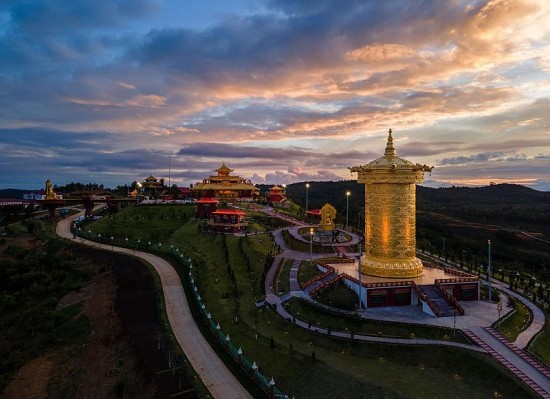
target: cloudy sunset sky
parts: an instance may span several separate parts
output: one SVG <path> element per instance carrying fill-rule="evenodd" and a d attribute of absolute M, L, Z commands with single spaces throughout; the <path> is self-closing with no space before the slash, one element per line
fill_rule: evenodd
<path fill-rule="evenodd" d="M 170 158 L 171 182 L 184 186 L 210 175 L 223 162 L 255 183 L 285 184 L 304 181 L 353 179 L 347 167 L 366 164 L 383 154 L 388 128 L 392 128 L 398 154 L 410 160 L 436 166 L 426 182 L 429 186 L 480 185 L 506 182 L 524 184 L 539 190 L 550 191 L 550 0 L 443 1 L 247 0 L 109 0 L 2 0 L 0 10 L 0 188 L 41 188 L 47 178 L 59 186 L 71 182 L 96 182 L 112 188 L 152 175 L 167 178 Z"/>

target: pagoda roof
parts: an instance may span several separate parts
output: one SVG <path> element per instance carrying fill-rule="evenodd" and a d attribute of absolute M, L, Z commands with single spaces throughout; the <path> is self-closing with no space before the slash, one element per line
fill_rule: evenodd
<path fill-rule="evenodd" d="M 394 169 L 400 167 L 414 167 L 414 163 L 402 158 L 397 156 L 397 152 L 393 144 L 392 131 L 390 128 L 388 135 L 387 143 L 384 154 L 383 156 L 369 163 L 368 166 L 375 168 Z"/>
<path fill-rule="evenodd" d="M 228 174 L 234 171 L 231 169 L 224 164 L 226 163 L 222 163 L 222 164 L 218 169 L 214 170 L 220 174 Z"/>
<path fill-rule="evenodd" d="M 143 180 L 147 181 L 157 181 L 158 179 L 151 175 Z"/>
<path fill-rule="evenodd" d="M 351 172 L 358 172 L 361 170 L 368 171 L 372 171 L 376 170 L 384 173 L 383 171 L 397 170 L 412 171 L 430 171 L 434 168 L 426 165 L 416 164 L 403 158 L 397 156 L 397 152 L 393 144 L 392 129 L 389 129 L 386 148 L 383 156 L 378 158 L 363 166 L 358 166 L 350 168 Z"/>
<path fill-rule="evenodd" d="M 220 209 L 213 212 L 212 213 L 212 214 L 219 215 L 223 214 L 232 215 L 242 215 L 242 216 L 246 215 L 246 213 L 240 210 L 234 209 Z"/>
<path fill-rule="evenodd" d="M 315 215 L 319 216 L 321 214 L 321 210 L 319 209 L 313 209 L 306 212 L 308 214 Z"/>
<path fill-rule="evenodd" d="M 215 198 L 207 197 L 203 198 L 202 198 L 198 200 L 197 199 L 197 203 L 216 203 L 220 202 Z"/>
<path fill-rule="evenodd" d="M 227 185 L 222 183 L 199 183 L 194 186 L 194 190 L 204 190 L 208 189 L 215 190 L 221 190 L 225 191 L 230 190 L 257 190 L 259 189 L 252 184 L 244 183 L 236 183 Z"/>
<path fill-rule="evenodd" d="M 208 177 L 210 178 L 205 180 L 209 180 L 226 181 L 234 181 L 245 180 L 245 179 L 239 176 L 234 176 L 236 175 L 230 176 L 232 175 L 213 175 Z"/>

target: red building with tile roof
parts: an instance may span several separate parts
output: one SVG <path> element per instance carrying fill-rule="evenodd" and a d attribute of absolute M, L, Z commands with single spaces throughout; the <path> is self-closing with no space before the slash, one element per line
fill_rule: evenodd
<path fill-rule="evenodd" d="M 268 203 L 279 203 L 283 202 L 287 199 L 285 190 L 282 187 L 275 185 L 270 190 L 267 194 L 267 198 L 266 198 Z"/>
<path fill-rule="evenodd" d="M 220 209 L 212 212 L 212 218 L 209 219 L 208 224 L 209 228 L 213 231 L 223 233 L 244 233 L 248 225 L 245 219 L 246 213 L 242 211 L 235 209 Z"/>
<path fill-rule="evenodd" d="M 213 212 L 215 212 L 217 208 L 218 200 L 214 198 L 202 198 L 196 201 L 197 209 L 196 216 L 203 219 L 211 218 Z"/>

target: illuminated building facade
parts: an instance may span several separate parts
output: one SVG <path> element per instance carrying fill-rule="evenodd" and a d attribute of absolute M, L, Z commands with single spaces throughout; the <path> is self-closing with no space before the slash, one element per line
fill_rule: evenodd
<path fill-rule="evenodd" d="M 219 202 L 216 198 L 208 198 L 204 197 L 196 201 L 197 207 L 196 217 L 203 219 L 207 219 L 212 217 L 212 213 L 217 210 L 217 206 Z"/>
<path fill-rule="evenodd" d="M 222 233 L 244 233 L 248 225 L 245 219 L 246 212 L 235 209 L 219 209 L 211 213 L 212 217 L 208 221 L 208 225 L 211 230 Z"/>
<path fill-rule="evenodd" d="M 159 192 L 164 192 L 167 188 L 164 183 L 166 179 L 162 178 L 158 179 L 155 177 L 151 175 L 151 176 L 147 177 L 142 184 L 144 192 L 145 191 L 154 192 L 161 193 Z"/>
<path fill-rule="evenodd" d="M 223 199 L 228 201 L 235 200 L 248 201 L 256 199 L 259 195 L 259 189 L 252 184 L 250 180 L 247 180 L 239 176 L 231 175 L 232 170 L 223 163 L 221 167 L 216 170 L 217 175 L 213 175 L 196 184 L 192 187 L 193 195 L 197 198 L 203 198 L 205 197 Z"/>
<path fill-rule="evenodd" d="M 421 260 L 416 257 L 416 184 L 424 181 L 424 172 L 430 172 L 433 168 L 426 165 L 416 164 L 399 157 L 393 144 L 392 132 L 390 128 L 384 155 L 366 165 L 349 168 L 352 173 L 357 173 L 357 182 L 365 184 L 365 235 L 364 254 L 361 259 L 361 270 L 366 274 L 380 277 L 403 278 L 409 278 L 421 275 L 423 266 Z"/>

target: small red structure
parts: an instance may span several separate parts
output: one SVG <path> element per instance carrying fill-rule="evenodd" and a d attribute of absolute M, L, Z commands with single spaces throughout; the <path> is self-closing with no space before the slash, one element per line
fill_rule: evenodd
<path fill-rule="evenodd" d="M 307 216 L 312 216 L 320 218 L 321 216 L 321 210 L 319 209 L 313 209 L 305 212 Z"/>
<path fill-rule="evenodd" d="M 286 198 L 287 199 L 285 190 L 279 186 L 275 185 L 270 190 L 267 194 L 267 202 L 270 203 L 280 203 L 286 201 Z"/>
<path fill-rule="evenodd" d="M 245 220 L 246 213 L 242 211 L 235 209 L 220 209 L 212 213 L 212 218 L 208 222 L 209 227 L 215 232 L 226 233 L 244 233 L 248 224 Z"/>
<path fill-rule="evenodd" d="M 203 219 L 212 217 L 212 213 L 216 211 L 218 200 L 214 198 L 204 198 L 197 200 L 197 209 L 196 216 Z"/>
<path fill-rule="evenodd" d="M 183 199 L 192 198 L 192 190 L 188 187 L 178 187 L 179 193 L 177 194 L 177 198 L 179 199 Z"/>

